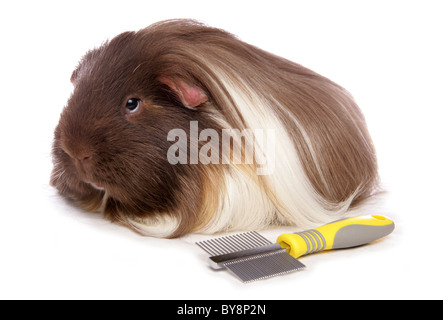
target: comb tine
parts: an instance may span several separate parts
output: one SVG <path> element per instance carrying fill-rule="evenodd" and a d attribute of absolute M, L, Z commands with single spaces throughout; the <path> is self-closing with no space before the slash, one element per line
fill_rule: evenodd
<path fill-rule="evenodd" d="M 255 243 L 250 233 L 244 233 L 237 236 L 239 243 L 241 243 L 244 250 L 249 249 L 254 247 L 259 246 L 259 245 Z"/>
<path fill-rule="evenodd" d="M 237 251 L 239 250 L 237 244 L 236 246 L 232 240 L 231 242 L 231 237 L 225 237 L 218 239 L 220 244 L 223 246 L 224 252 L 224 253 L 228 253 Z"/>
<path fill-rule="evenodd" d="M 212 247 L 216 252 L 220 254 L 223 254 L 230 251 L 226 248 L 226 247 L 221 239 L 213 239 L 209 241 L 211 242 Z"/>
<path fill-rule="evenodd" d="M 265 245 L 272 244 L 269 240 L 260 235 L 259 233 L 255 232 L 247 232 L 245 233 L 237 234 L 230 237 L 236 242 L 239 249 L 238 251 L 243 250 L 254 248 Z"/>
<path fill-rule="evenodd" d="M 225 266 L 228 270 L 238 277 L 241 281 L 246 282 L 256 281 L 297 271 L 305 268 L 305 265 L 295 259 L 284 251 L 262 255 L 226 263 Z"/>
<path fill-rule="evenodd" d="M 200 241 L 202 242 L 197 242 L 198 247 L 199 246 L 208 253 L 212 255 L 217 255 L 224 254 L 225 252 L 222 247 L 221 248 L 217 240 L 218 239 L 210 239 L 212 240 Z"/>
<path fill-rule="evenodd" d="M 228 237 L 230 238 L 226 240 L 233 244 L 232 245 L 233 249 L 225 253 L 229 253 L 238 251 L 245 250 L 250 248 L 250 244 L 246 241 L 247 239 L 247 235 L 245 234 L 237 234 L 239 235 L 235 235 Z"/>
<path fill-rule="evenodd" d="M 206 252 L 211 255 L 215 255 L 216 253 L 211 247 L 209 243 L 206 241 L 202 241 L 200 242 L 196 242 L 197 245 Z"/>
<path fill-rule="evenodd" d="M 256 232 L 248 232 L 213 239 L 197 242 L 196 244 L 210 255 L 220 255 L 254 248 L 259 247 L 265 245 L 271 244 L 271 242 Z"/>
<path fill-rule="evenodd" d="M 251 232 L 251 239 L 253 239 L 262 246 L 272 244 L 271 242 L 260 234 L 256 232 Z"/>

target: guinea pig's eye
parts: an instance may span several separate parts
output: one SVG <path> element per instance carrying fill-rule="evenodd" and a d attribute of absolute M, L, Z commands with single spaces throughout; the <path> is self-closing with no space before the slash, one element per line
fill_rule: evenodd
<path fill-rule="evenodd" d="M 140 99 L 135 98 L 131 98 L 127 100 L 126 105 L 126 113 L 133 113 L 137 111 L 140 106 Z"/>

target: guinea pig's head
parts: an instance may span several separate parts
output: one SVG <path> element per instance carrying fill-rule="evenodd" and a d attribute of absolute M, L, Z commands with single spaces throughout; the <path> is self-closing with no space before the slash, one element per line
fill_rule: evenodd
<path fill-rule="evenodd" d="M 128 217 L 143 217 L 155 214 L 173 211 L 180 199 L 193 202 L 190 197 L 198 197 L 199 191 L 178 197 L 177 193 L 192 189 L 192 186 L 183 186 L 182 182 L 188 175 L 195 175 L 196 189 L 199 183 L 198 172 L 186 166 L 175 166 L 168 163 L 167 152 L 172 143 L 166 139 L 171 129 L 178 128 L 188 132 L 190 120 L 197 120 L 204 130 L 204 124 L 210 125 L 204 114 L 196 111 L 196 107 L 205 104 L 208 98 L 197 79 L 168 64 L 168 57 L 156 43 L 151 42 L 149 36 L 142 32 L 126 32 L 86 54 L 72 74 L 71 80 L 74 90 L 61 114 L 59 123 L 55 130 L 53 149 L 53 170 L 50 183 L 57 188 L 61 194 L 71 198 L 89 210 L 104 209 L 104 213 L 112 220 L 123 221 Z"/>

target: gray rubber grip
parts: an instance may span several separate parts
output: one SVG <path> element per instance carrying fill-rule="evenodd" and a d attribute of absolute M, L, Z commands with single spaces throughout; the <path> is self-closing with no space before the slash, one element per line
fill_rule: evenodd
<path fill-rule="evenodd" d="M 386 236 L 393 232 L 395 227 L 394 223 L 384 226 L 361 225 L 357 224 L 343 227 L 336 233 L 332 249 L 348 248 L 363 245 Z"/>

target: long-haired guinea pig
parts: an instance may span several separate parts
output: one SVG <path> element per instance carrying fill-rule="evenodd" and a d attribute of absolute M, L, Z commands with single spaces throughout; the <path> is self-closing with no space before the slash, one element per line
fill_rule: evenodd
<path fill-rule="evenodd" d="M 53 145 L 53 170 L 50 183 L 63 195 L 72 199 L 87 211 L 100 211 L 107 219 L 126 225 L 143 234 L 161 237 L 176 237 L 192 232 L 211 233 L 242 230 L 261 229 L 272 224 L 309 227 L 341 218 L 352 208 L 374 194 L 378 187 L 377 163 L 374 149 L 363 115 L 349 93 L 334 82 L 302 66 L 245 43 L 230 33 L 189 20 L 173 20 L 156 23 L 137 32 L 125 32 L 86 54 L 72 74 L 73 92 L 61 114 Z"/>

